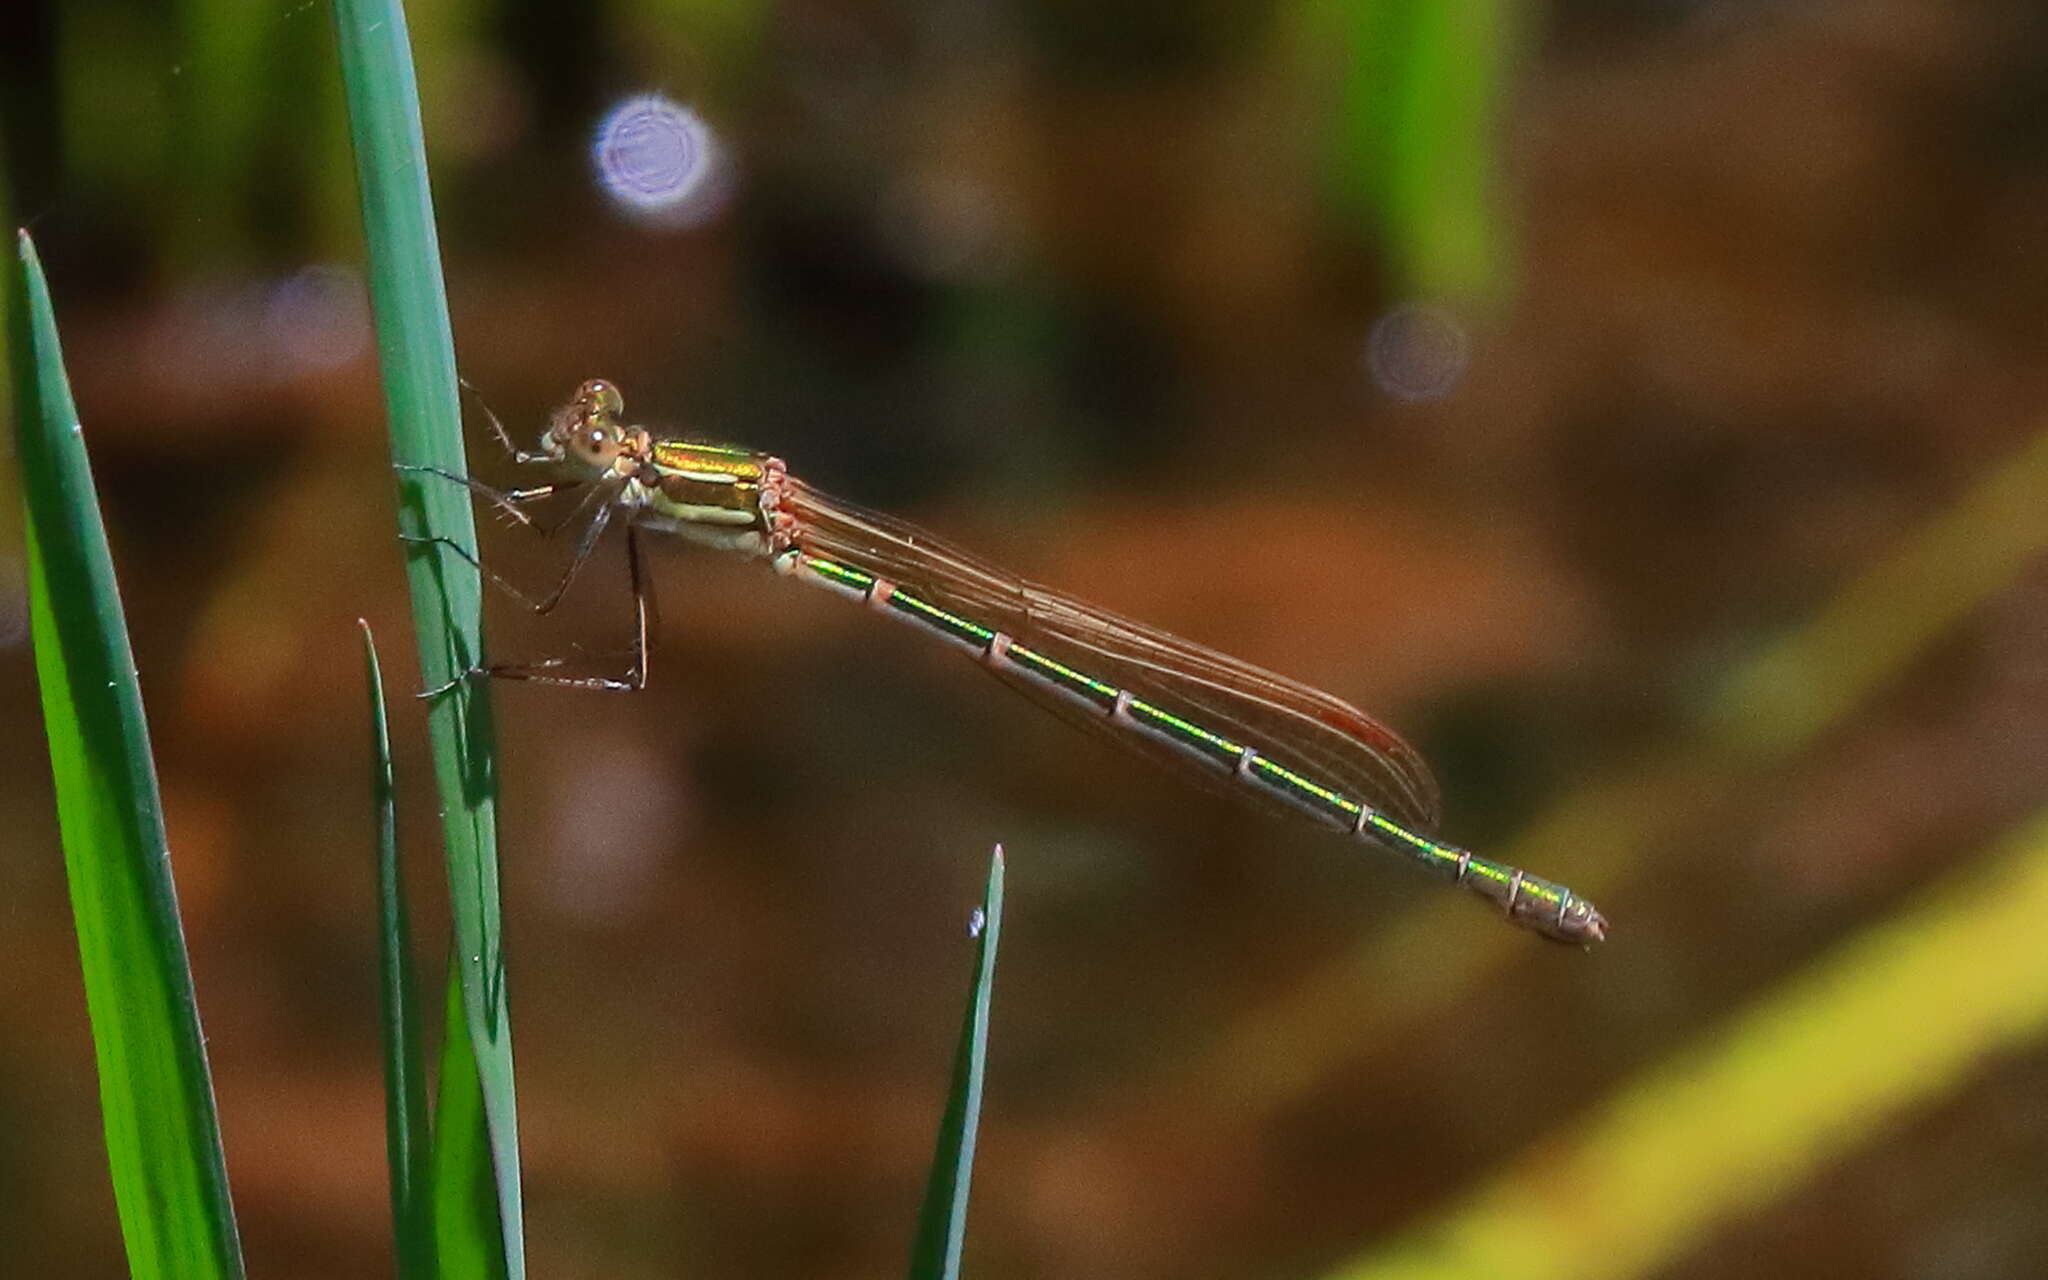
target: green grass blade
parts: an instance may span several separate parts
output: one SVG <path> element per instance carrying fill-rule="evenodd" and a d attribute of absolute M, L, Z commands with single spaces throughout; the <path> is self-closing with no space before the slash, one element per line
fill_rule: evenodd
<path fill-rule="evenodd" d="M 372 794 L 376 831 L 376 862 L 387 1149 L 397 1274 L 404 1280 L 428 1280 L 436 1274 L 432 1224 L 430 1137 L 426 1099 L 426 1083 L 407 903 L 397 853 L 395 788 L 381 667 L 368 623 L 358 620 L 363 632 L 371 728 Z"/>
<path fill-rule="evenodd" d="M 80 426 L 66 378 L 47 285 L 32 244 L 25 232 L 19 238 L 20 277 L 9 271 L 9 315 L 33 638 L 67 871 L 96 1055 L 109 1164 L 132 1277 L 186 1280 L 242 1276 L 243 1270 L 197 1009 L 178 913 L 157 786 L 136 672 Z"/>
<path fill-rule="evenodd" d="M 395 0 L 334 0 L 333 8 L 368 248 L 369 273 L 394 459 L 466 474 L 453 351 L 403 9 Z M 516 1115 L 496 847 L 495 760 L 487 681 L 465 681 L 430 705 L 428 721 L 441 807 L 467 1040 L 474 1051 L 508 1274 L 524 1276 Z M 445 546 L 414 545 L 407 563 L 423 679 L 430 688 L 452 680 L 482 662 L 480 585 L 475 571 Z M 400 473 L 399 529 L 407 535 L 442 538 L 474 551 L 475 533 L 468 493 L 443 479 Z"/>
<path fill-rule="evenodd" d="M 1445 4 L 1432 0 L 1389 0 L 1367 5 L 1343 0 L 1305 0 L 1296 12 L 1297 38 L 1309 57 L 1338 75 L 1340 87 L 1328 164 L 1331 195 L 1346 211 L 1376 221 L 1406 292 L 1421 297 L 1481 301 L 1500 293 L 1511 264 L 1497 206 L 1497 120 L 1521 37 L 1517 6 L 1498 0 Z"/>
<path fill-rule="evenodd" d="M 432 1224 L 441 1280 L 499 1280 L 507 1274 L 487 1137 L 486 1114 L 458 974 L 451 963 L 435 1125 Z"/>
<path fill-rule="evenodd" d="M 970 996 L 953 1065 L 952 1081 L 920 1214 L 909 1274 L 912 1280 L 950 1280 L 958 1275 L 964 1241 L 973 1159 L 981 1105 L 996 955 L 1001 925 L 1004 861 L 1000 844 L 993 853 L 980 922 Z"/>

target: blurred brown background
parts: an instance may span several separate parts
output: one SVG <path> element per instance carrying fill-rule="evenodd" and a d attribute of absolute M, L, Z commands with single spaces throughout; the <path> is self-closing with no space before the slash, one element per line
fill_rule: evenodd
<path fill-rule="evenodd" d="M 1024 573 L 1331 690 L 1397 724 L 1437 766 L 1451 839 L 1581 886 L 1610 914 L 1614 939 L 1588 955 L 1522 938 L 1396 863 L 1232 807 L 1043 717 L 919 637 L 743 563 L 664 546 L 653 690 L 638 699 L 502 688 L 505 867 L 533 1275 L 889 1276 L 903 1267 L 967 977 L 966 925 L 994 841 L 1012 858 L 968 1265 L 974 1276 L 1224 1277 L 1349 1275 L 1520 1169 L 1574 1213 L 1584 1187 L 1540 1173 L 1615 1103 L 1739 1038 L 1744 1016 L 1915 906 L 2048 802 L 2048 567 L 2027 542 L 2028 481 L 1980 527 L 1970 504 L 2048 425 L 2048 14 L 2019 0 L 1139 3 L 1135 0 L 636 0 L 585 6 L 473 2 L 415 7 L 415 39 L 462 368 L 523 438 L 582 377 L 616 378 L 635 417 L 774 451 L 826 490 L 914 518 Z M 93 1 L 22 9 L 0 47 L 10 201 L 43 248 L 129 606 L 251 1274 L 342 1278 L 388 1270 L 363 707 L 352 620 L 371 619 L 400 697 L 416 683 L 325 7 Z M 2031 1023 L 1984 1036 L 1942 1072 L 1712 1204 L 1685 1177 L 1714 1163 L 1714 1131 L 1662 1153 L 1696 1222 L 1627 1257 L 1521 1249 L 1532 1275 L 2012 1277 L 2048 1272 L 2048 1049 Z M 0 552 L 0 816 L 0 1225 L 8 1275 L 122 1274 L 24 621 L 13 502 Z M 607 109 L 645 91 L 689 105 L 717 137 L 726 192 L 687 223 L 631 217 L 601 190 L 589 144 Z M 496 652 L 616 665 L 631 621 L 622 565 L 606 556 L 546 623 L 493 602 Z M 442 896 L 419 714 L 397 708 L 404 833 L 423 919 Z M 1850 585 L 1919 550 L 1937 585 L 1859 608 Z M 485 545 L 501 572 L 541 582 L 566 551 L 496 530 Z M 1902 1041 L 1945 992 L 2009 979 L 1965 968 L 1896 1011 Z M 1756 665 L 1833 617 L 1825 663 Z M 513 480 L 478 429 L 476 470 Z"/>

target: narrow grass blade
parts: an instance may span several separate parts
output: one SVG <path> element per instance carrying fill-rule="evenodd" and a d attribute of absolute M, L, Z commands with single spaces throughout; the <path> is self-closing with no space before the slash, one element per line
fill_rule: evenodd
<path fill-rule="evenodd" d="M 376 832 L 376 870 L 388 1163 L 397 1274 L 404 1280 L 430 1280 L 436 1273 L 432 1229 L 430 1138 L 423 1053 L 407 904 L 397 853 L 395 788 L 381 667 L 368 623 L 358 620 L 363 633 L 371 728 L 371 792 Z"/>
<path fill-rule="evenodd" d="M 158 791 L 136 672 L 84 443 L 63 365 L 48 288 L 32 244 L 25 232 L 18 239 L 20 274 L 9 272 L 9 319 L 33 637 L 65 859 L 96 1054 L 109 1164 L 132 1277 L 196 1280 L 243 1275 L 213 1096 L 173 884 Z"/>
<path fill-rule="evenodd" d="M 912 1280 L 932 1280 L 957 1278 L 964 1241 L 972 1168 L 982 1095 L 994 971 L 1001 924 L 1004 862 L 1000 844 L 993 852 L 984 903 L 975 918 L 976 955 L 970 996 L 953 1065 L 951 1090 L 940 1128 L 917 1230 L 909 1274 Z"/>
<path fill-rule="evenodd" d="M 407 560 L 423 679 L 429 688 L 459 681 L 430 703 L 428 722 L 440 798 L 466 1031 L 480 1088 L 506 1263 L 512 1277 L 524 1276 L 517 1127 L 496 842 L 496 772 L 487 681 L 458 679 L 483 661 L 480 585 L 475 571 L 445 545 L 415 543 Z M 395 0 L 334 0 L 333 8 L 366 234 L 370 280 L 394 459 L 465 474 L 454 358 L 403 7 Z M 400 473 L 400 531 L 411 537 L 439 538 L 474 552 L 475 534 L 468 494 L 456 485 Z"/>

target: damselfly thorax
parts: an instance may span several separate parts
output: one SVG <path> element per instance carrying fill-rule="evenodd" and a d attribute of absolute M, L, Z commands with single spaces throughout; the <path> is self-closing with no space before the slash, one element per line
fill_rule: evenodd
<path fill-rule="evenodd" d="M 1026 580 L 948 544 L 909 523 L 829 497 L 790 475 L 781 459 L 741 448 L 667 438 L 623 420 L 623 400 L 613 383 L 593 379 L 552 416 L 536 453 L 516 450 L 494 418 L 491 425 L 518 462 L 547 462 L 574 474 L 575 480 L 504 492 L 450 474 L 526 524 L 526 503 L 581 485 L 589 489 L 577 512 L 588 512 L 570 568 L 550 595 L 534 601 L 483 570 L 542 613 L 553 608 L 611 520 L 622 517 L 639 622 L 633 667 L 624 679 L 565 675 L 556 664 L 485 667 L 482 674 L 590 689 L 634 690 L 645 686 L 651 590 L 636 538 L 641 528 L 671 533 L 720 549 L 769 560 L 780 573 L 828 588 L 956 647 L 1026 697 L 1119 743 L 1254 803 L 1393 851 L 1495 904 L 1510 921 L 1558 941 L 1587 943 L 1604 939 L 1607 921 L 1593 905 L 1567 888 L 1432 838 L 1439 810 L 1438 787 L 1419 754 L 1384 724 L 1329 694 Z"/>

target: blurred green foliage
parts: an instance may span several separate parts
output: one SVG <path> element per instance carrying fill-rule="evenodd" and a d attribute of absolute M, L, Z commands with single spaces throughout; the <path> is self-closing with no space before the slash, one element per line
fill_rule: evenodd
<path fill-rule="evenodd" d="M 1490 302 L 1501 284 L 1506 253 L 1501 229 L 1503 188 L 1495 174 L 1504 100 L 1519 60 L 1516 56 L 1523 7 L 1512 0 L 1394 0 L 1361 4 L 1346 0 L 1299 0 L 1299 38 L 1329 70 L 1337 87 L 1337 110 L 1325 147 L 1329 185 L 1336 206 L 1374 230 L 1408 293 L 1474 304 Z"/>
<path fill-rule="evenodd" d="M 311 0 L 254 10 L 233 0 L 183 0 L 163 7 L 94 2 L 53 8 L 55 59 L 47 85 L 28 78 L 18 91 L 62 104 L 60 114 L 17 117 L 13 127 L 62 170 L 36 174 L 35 200 L 56 190 L 119 218 L 151 268 L 180 275 L 285 261 L 308 248 L 339 254 L 353 238 L 339 84 Z M 1520 11 L 1500 0 L 1295 1 L 1279 5 L 1107 6 L 1042 2 L 1021 7 L 1036 62 L 1061 79 L 1198 76 L 1278 52 L 1321 91 L 1303 130 L 1322 139 L 1323 183 L 1355 240 L 1380 246 L 1406 294 L 1481 303 L 1499 288 L 1504 257 L 1495 176 L 1500 104 L 1514 70 Z M 778 55 L 768 42 L 776 7 L 753 0 L 627 0 L 538 18 L 513 6 L 458 0 L 412 13 L 412 48 L 440 145 L 458 162 L 494 148 L 491 94 L 513 58 L 539 73 L 538 109 L 551 115 L 590 110 L 589 63 L 666 68 L 715 101 L 748 91 Z M 147 214 L 172 232 L 161 237 L 139 221 Z M 967 13 L 937 23 L 973 24 Z"/>
<path fill-rule="evenodd" d="M 1975 1257 L 1987 1275 L 2041 1270 L 2040 1038 L 2030 984 L 1974 980 L 1962 957 L 2017 947 L 2040 804 L 2043 280 L 2039 40 L 2020 8 L 1422 3 L 646 3 L 416 6 L 414 40 L 463 367 L 521 437 L 582 376 L 618 377 L 659 423 L 772 447 L 826 487 L 917 518 L 1049 581 L 1329 688 L 1411 730 L 1443 775 L 1451 838 L 1575 883 L 1615 918 L 1602 955 L 1548 952 L 1408 880 L 1130 771 L 863 625 L 703 556 L 668 557 L 656 689 L 631 705 L 524 697 L 506 720 L 506 895 L 519 948 L 536 1269 L 627 1275 L 897 1274 L 939 1092 L 925 1068 L 951 1044 L 956 904 L 974 891 L 960 836 L 1009 842 L 1014 934 L 983 1130 L 976 1249 L 989 1274 L 1310 1274 L 1423 1260 L 1469 1274 L 1575 1265 L 1590 1240 L 1610 1274 L 1842 1274 Z M 388 636 L 403 611 L 369 360 L 297 361 L 278 300 L 303 267 L 358 261 L 337 79 L 321 10 L 42 4 L 0 61 L 10 180 L 53 265 L 153 704 L 192 931 L 213 957 L 223 1100 L 265 1099 L 240 1127 L 252 1266 L 351 1277 L 382 1265 L 386 1231 L 342 1160 L 296 1163 L 283 1114 L 332 1120 L 310 1142 L 373 1132 L 374 1020 L 360 871 L 360 760 L 326 745 L 360 711 L 345 623 L 367 613 Z M 0 1113 L 25 1118 L 0 1167 L 25 1247 L 112 1275 L 65 1169 L 83 1037 L 24 996 Z M 712 224 L 678 233 L 623 219 L 593 183 L 587 145 L 606 104 L 651 89 L 695 106 L 738 162 L 734 204 Z M 463 1071 L 441 1077 L 444 1183 L 475 1197 L 438 1225 L 492 1265 L 486 1104 Z M 1411 298 L 1444 301 L 1462 365 L 1440 397 L 1406 399 L 1378 365 L 1377 324 Z M 503 617 L 511 655 L 602 655 L 623 625 L 603 570 L 548 629 Z M 0 940 L 24 991 L 76 982 L 34 928 Z M 33 850 L 49 798 L 18 783 L 0 799 Z M 494 565 L 546 573 L 551 549 L 486 538 Z M 35 858 L 5 868 L 13 901 L 48 902 Z M 437 368 L 414 391 L 452 434 L 452 390 Z M 420 552 L 409 567 L 472 586 L 452 560 Z M 385 335 L 386 361 L 447 350 Z"/>

